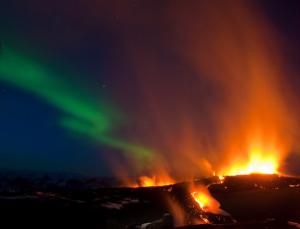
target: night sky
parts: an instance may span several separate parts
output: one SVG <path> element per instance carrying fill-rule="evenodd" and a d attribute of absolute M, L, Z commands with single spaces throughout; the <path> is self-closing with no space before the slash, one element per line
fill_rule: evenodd
<path fill-rule="evenodd" d="M 3 0 L 0 5 L 0 30 L 1 56 L 8 50 L 12 50 L 13 55 L 32 60 L 32 66 L 42 66 L 44 72 L 51 72 L 48 77 L 54 77 L 56 81 L 37 82 L 36 87 L 46 88 L 41 90 L 33 89 L 30 85 L 24 86 L 24 82 L 15 82 L 2 76 L 0 82 L 0 168 L 24 170 L 75 172 L 90 175 L 111 175 L 109 162 L 114 158 L 119 161 L 123 160 L 123 151 L 131 151 L 139 157 L 147 157 L 153 146 L 164 148 L 164 143 L 157 143 L 157 139 L 151 137 L 152 130 L 157 131 L 148 119 L 147 96 L 141 96 L 144 89 L 141 85 L 148 84 L 149 79 L 141 84 L 143 77 L 134 77 L 139 74 L 150 75 L 157 72 L 150 67 L 159 64 L 167 80 L 158 83 L 175 85 L 159 95 L 166 98 L 170 94 L 178 94 L 179 87 L 183 90 L 181 98 L 186 95 L 184 108 L 199 119 L 206 119 L 205 109 L 189 109 L 196 103 L 202 107 L 207 107 L 218 94 L 210 93 L 212 85 L 204 82 L 196 88 L 193 81 L 182 83 L 177 74 L 197 75 L 171 48 L 172 37 L 168 32 L 172 21 L 165 20 L 161 22 L 162 12 L 175 2 L 185 5 L 184 1 L 139 1 L 133 0 L 114 1 L 76 0 L 71 1 L 45 0 Z M 300 98 L 299 88 L 300 58 L 300 1 L 281 1 L 258 1 L 258 7 L 272 24 L 273 28 L 280 35 L 279 39 L 284 44 L 282 54 L 291 73 L 285 77 L 296 98 Z M 131 66 L 132 59 L 138 58 L 131 50 L 153 58 L 145 59 L 149 71 Z M 200 126 L 208 132 L 208 137 L 213 136 L 212 125 L 205 121 Z M 171 96 L 164 104 L 169 103 L 171 107 L 176 107 L 177 97 Z M 202 101 L 192 101 L 195 96 L 194 91 L 201 89 Z M 172 122 L 177 123 L 171 116 L 178 111 L 165 107 Z M 81 112 L 84 108 L 96 115 L 103 115 L 103 119 L 94 118 L 88 111 Z M 82 103 L 78 108 L 65 108 L 71 104 Z M 68 101 L 59 101 L 63 97 L 67 97 Z M 148 63 L 154 58 L 158 63 Z M 180 128 L 174 124 L 172 131 Z M 13 71 L 9 77 L 19 74 Z M 22 77 L 28 74 L 24 69 Z M 0 74 L 5 75 L 4 70 Z M 128 56 L 133 56 L 131 60 Z M 292 106 L 300 105 L 296 103 Z"/>

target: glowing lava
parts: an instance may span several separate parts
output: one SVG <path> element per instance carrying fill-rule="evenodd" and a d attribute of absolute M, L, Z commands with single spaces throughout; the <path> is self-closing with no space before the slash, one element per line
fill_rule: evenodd
<path fill-rule="evenodd" d="M 203 211 L 212 213 L 217 214 L 219 214 L 223 211 L 218 207 L 220 207 L 220 203 L 215 199 L 213 198 L 206 187 L 202 186 L 195 188 L 192 189 L 191 194 L 191 195 L 196 202 L 197 202 L 199 206 Z"/>

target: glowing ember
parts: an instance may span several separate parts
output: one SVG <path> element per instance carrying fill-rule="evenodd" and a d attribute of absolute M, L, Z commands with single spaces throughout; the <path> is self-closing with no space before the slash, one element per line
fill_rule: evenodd
<path fill-rule="evenodd" d="M 218 207 L 220 207 L 220 203 L 215 199 L 213 198 L 206 187 L 200 186 L 201 187 L 193 188 L 191 194 L 191 195 L 196 202 L 197 202 L 199 206 L 203 211 L 212 213 L 217 214 L 219 214 L 223 211 Z"/>
<path fill-rule="evenodd" d="M 218 176 L 220 183 L 223 183 L 225 179 L 225 177 L 221 175 Z"/>

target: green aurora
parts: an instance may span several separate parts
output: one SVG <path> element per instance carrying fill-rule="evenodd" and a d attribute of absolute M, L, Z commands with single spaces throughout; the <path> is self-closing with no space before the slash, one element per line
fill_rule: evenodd
<path fill-rule="evenodd" d="M 85 136 L 99 143 L 113 148 L 119 150 L 127 156 L 133 157 L 142 161 L 148 159 L 153 155 L 151 150 L 115 137 L 111 137 L 111 132 L 115 129 L 118 122 L 115 109 L 106 103 L 94 100 L 92 96 L 86 92 L 83 88 L 75 87 L 71 81 L 62 76 L 50 71 L 35 61 L 16 52 L 6 47 L 1 49 L 0 64 L 0 80 L 32 93 L 39 98 L 44 100 L 49 104 L 61 111 L 63 115 L 60 121 L 61 126 L 68 130 Z"/>

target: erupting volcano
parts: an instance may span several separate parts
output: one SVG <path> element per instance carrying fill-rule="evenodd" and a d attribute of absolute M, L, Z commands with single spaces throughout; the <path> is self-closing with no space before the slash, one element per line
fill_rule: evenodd
<path fill-rule="evenodd" d="M 285 75 L 290 74 L 282 51 L 284 47 L 280 37 L 268 19 L 256 5 L 248 0 L 231 3 L 205 1 L 198 3 L 193 1 L 183 4 L 176 2 L 165 8 L 157 20 L 151 21 L 149 31 L 156 30 L 162 25 L 168 24 L 168 33 L 158 33 L 155 45 L 152 50 L 146 45 L 151 41 L 146 38 L 132 42 L 130 35 L 124 42 L 124 47 L 128 54 L 129 68 L 135 70 L 134 78 L 139 88 L 133 93 L 145 102 L 130 101 L 141 105 L 132 111 L 134 117 L 144 117 L 133 120 L 134 131 L 127 134 L 133 139 L 149 147 L 151 153 L 146 157 L 132 155 L 126 157 L 126 166 L 122 168 L 124 158 L 113 160 L 112 167 L 117 176 L 122 177 L 126 174 L 140 175 L 139 179 L 123 182 L 130 186 L 160 186 L 193 179 L 199 177 L 217 175 L 222 176 L 258 173 L 265 174 L 286 174 L 286 159 L 297 147 L 295 130 L 296 124 L 296 109 L 292 110 L 294 101 L 289 85 L 285 82 Z M 135 15 L 128 15 L 124 12 L 127 16 L 121 25 L 128 31 L 135 31 L 141 27 L 131 23 L 136 20 Z M 161 65 L 165 58 L 172 63 L 167 67 Z M 125 98 L 121 85 L 117 97 Z M 157 49 L 157 44 L 165 44 L 161 49 Z M 140 16 L 142 20 L 147 20 L 147 16 Z"/>
<path fill-rule="evenodd" d="M 283 10 L 285 3 L 254 0 L 173 0 L 157 1 L 111 0 L 101 1 L 77 0 L 71 4 L 64 1 L 37 1 L 33 4 L 21 3 L 6 3 L 18 19 L 14 24 L 6 11 L 0 13 L 5 24 L 0 30 L 8 30 L 0 41 L 0 108 L 0 121 L 4 119 L 0 129 L 0 164 L 14 168 L 74 172 L 69 175 L 26 175 L 0 170 L 0 207 L 14 217 L 9 223 L 17 223 L 17 228 L 26 227 L 22 223 L 30 221 L 28 228 L 42 227 L 39 220 L 54 228 L 156 229 L 169 228 L 300 228 L 300 170 L 299 117 L 300 85 L 299 74 L 300 32 L 298 28 L 299 13 L 290 1 L 287 13 Z M 22 220 L 13 216 L 18 211 L 19 215 L 31 213 Z M 27 23 L 33 24 L 26 29 L 22 26 Z M 25 36 L 24 31 L 32 40 Z"/>
<path fill-rule="evenodd" d="M 147 187 L 155 189 L 160 188 L 168 192 L 167 203 L 177 225 L 204 223 L 234 224 L 237 220 L 221 208 L 223 203 L 216 198 L 238 190 L 245 191 L 255 189 L 251 195 L 260 195 L 260 190 L 280 189 L 282 184 L 293 178 L 279 177 L 287 173 L 286 160 L 297 144 L 295 132 L 297 111 L 291 109 L 294 103 L 292 94 L 285 80 L 285 75 L 289 74 L 282 50 L 284 47 L 279 35 L 263 13 L 251 1 L 221 2 L 202 1 L 182 4 L 177 2 L 164 9 L 158 20 L 149 22 L 156 30 L 161 24 L 168 25 L 168 33 L 157 33 L 158 40 L 162 40 L 164 45 L 162 50 L 149 50 L 147 45 L 148 39 L 138 40 L 134 43 L 130 42 L 124 44 L 128 52 L 131 66 L 135 70 L 137 83 L 142 89 L 137 93 L 146 101 L 137 112 L 145 118 L 141 121 L 135 119 L 137 139 L 152 147 L 152 155 L 144 161 L 132 157 L 127 170 L 141 175 L 139 179 L 123 181 L 126 187 Z M 171 53 L 175 61 L 186 66 L 187 70 L 174 65 L 166 68 L 162 66 L 161 51 L 167 59 Z M 130 31 L 140 27 L 130 24 L 136 20 L 134 16 L 130 16 L 122 24 Z M 210 181 L 197 183 L 198 177 L 212 177 Z M 181 191 L 175 188 L 188 182 Z M 125 169 L 115 169 L 118 176 Z M 168 36 L 173 38 L 169 41 L 165 41 Z"/>

